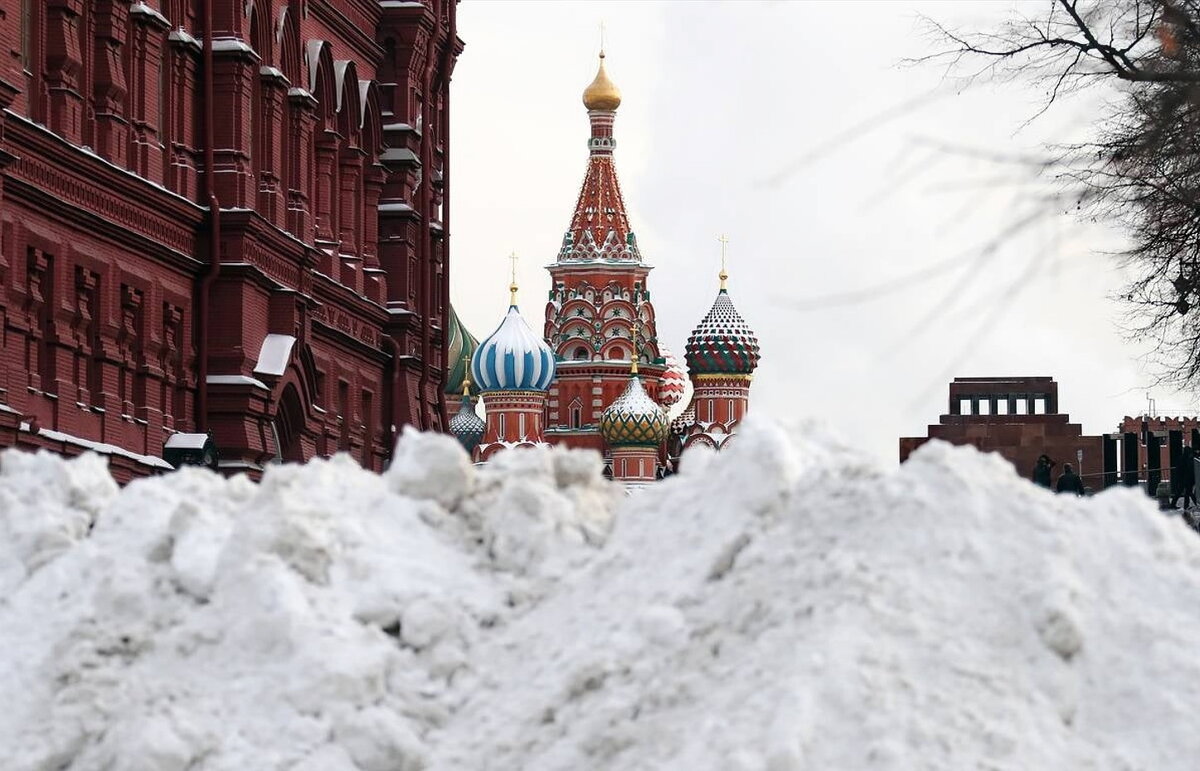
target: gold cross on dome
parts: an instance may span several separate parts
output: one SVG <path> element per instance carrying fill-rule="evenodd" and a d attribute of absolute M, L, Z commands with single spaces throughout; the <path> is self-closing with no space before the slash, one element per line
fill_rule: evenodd
<path fill-rule="evenodd" d="M 727 253 L 727 247 L 729 240 L 725 234 L 720 234 L 717 239 L 721 244 L 721 270 L 719 276 L 721 283 L 721 289 L 725 289 L 728 276 L 726 267 Z"/>
<path fill-rule="evenodd" d="M 517 265 L 518 257 L 514 251 L 507 257 L 511 262 L 511 273 L 510 294 L 510 305 L 517 305 L 517 292 L 518 288 L 517 279 Z"/>
<path fill-rule="evenodd" d="M 633 354 L 631 358 L 631 367 L 630 374 L 634 375 L 638 374 L 638 361 L 640 357 L 640 346 L 639 342 L 640 326 L 640 319 L 635 319 L 633 324 L 632 333 Z"/>

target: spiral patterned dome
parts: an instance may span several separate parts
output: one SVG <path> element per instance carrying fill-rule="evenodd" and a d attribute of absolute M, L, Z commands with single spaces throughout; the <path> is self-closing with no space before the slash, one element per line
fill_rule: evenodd
<path fill-rule="evenodd" d="M 657 446 L 665 437 L 669 427 L 665 411 L 648 396 L 637 374 L 631 376 L 624 391 L 601 415 L 600 424 L 601 433 L 610 445 L 636 445 Z"/>
<path fill-rule="evenodd" d="M 687 373 L 681 364 L 665 346 L 660 346 L 660 352 L 665 360 L 667 369 L 661 377 L 658 393 L 658 401 L 664 408 L 668 408 L 678 403 L 685 395 L 687 388 Z"/>
<path fill-rule="evenodd" d="M 495 332 L 478 346 L 471 360 L 472 378 L 479 391 L 517 390 L 547 391 L 555 375 L 555 356 L 541 337 L 535 334 L 522 317 L 517 306 L 513 303 Z"/>
<path fill-rule="evenodd" d="M 681 414 L 671 421 L 670 426 L 671 432 L 676 435 L 684 435 L 696 422 L 696 409 L 694 403 L 690 403 L 687 407 Z"/>
<path fill-rule="evenodd" d="M 462 323 L 453 305 L 451 305 L 447 325 L 448 342 L 447 347 L 447 363 L 448 367 L 444 391 L 448 394 L 457 394 L 461 392 L 464 381 L 468 373 L 468 362 L 464 360 L 471 356 L 478 346 L 478 341 Z"/>
<path fill-rule="evenodd" d="M 726 289 L 722 288 L 710 310 L 693 331 L 686 344 L 686 360 L 691 374 L 751 374 L 759 363 L 760 349 L 756 336 L 733 305 Z"/>
<path fill-rule="evenodd" d="M 470 396 L 464 392 L 459 411 L 449 420 L 449 430 L 470 454 L 477 447 L 485 432 L 485 422 L 477 414 Z"/>

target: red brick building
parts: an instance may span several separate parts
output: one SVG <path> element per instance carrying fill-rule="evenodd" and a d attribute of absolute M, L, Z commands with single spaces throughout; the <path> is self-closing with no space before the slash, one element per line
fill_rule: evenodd
<path fill-rule="evenodd" d="M 1051 377 L 999 377 L 995 378 L 957 378 L 950 384 L 948 413 L 941 416 L 938 423 L 929 426 L 927 436 L 899 439 L 899 459 L 903 463 L 915 449 L 931 439 L 938 439 L 960 445 L 972 445 L 983 451 L 996 452 L 1014 464 L 1019 474 L 1029 477 L 1039 456 L 1044 453 L 1056 461 L 1055 476 L 1061 472 L 1064 463 L 1071 463 L 1081 475 L 1087 488 L 1100 489 L 1106 485 L 1106 470 L 1113 476 L 1107 482 L 1115 482 L 1115 450 L 1106 449 L 1104 436 L 1083 436 L 1081 425 L 1070 421 L 1069 415 L 1059 412 L 1058 385 Z M 1106 467 L 1106 450 L 1111 455 L 1109 462 Z"/>
<path fill-rule="evenodd" d="M 1200 448 L 1200 419 L 1193 417 L 1167 417 L 1143 415 L 1134 417 L 1124 416 L 1117 430 L 1129 456 L 1128 462 L 1131 467 L 1136 457 L 1136 469 L 1140 479 L 1147 479 L 1154 475 L 1158 479 L 1171 479 L 1173 469 L 1178 465 L 1184 446 Z"/>
<path fill-rule="evenodd" d="M 123 479 L 161 467 L 164 444 L 173 434 L 212 434 L 224 469 L 256 472 L 273 459 L 298 460 L 345 450 L 373 469 L 385 464 L 396 425 L 443 428 L 449 225 L 449 81 L 458 52 L 455 0 L 0 0 L 0 264 L 0 446 L 47 447 L 72 454 L 92 446 L 110 454 L 113 471 Z"/>

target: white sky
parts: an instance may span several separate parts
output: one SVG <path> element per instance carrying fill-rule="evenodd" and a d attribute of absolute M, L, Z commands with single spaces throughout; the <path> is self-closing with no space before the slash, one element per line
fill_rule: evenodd
<path fill-rule="evenodd" d="M 551 263 L 570 219 L 585 167 L 588 126 L 580 95 L 595 73 L 599 22 L 606 22 L 609 73 L 624 93 L 615 129 L 623 193 L 643 254 L 656 268 L 650 279 L 662 339 L 681 357 L 687 335 L 715 298 L 721 231 L 730 235 L 731 298 L 759 336 L 764 355 L 751 392 L 751 411 L 820 418 L 882 459 L 895 460 L 899 436 L 920 435 L 946 411 L 947 385 L 954 376 L 1051 375 L 1060 383 L 1060 405 L 1088 434 L 1112 430 L 1123 415 L 1143 412 L 1148 379 L 1118 327 L 1120 308 L 1108 298 L 1123 282 L 1109 261 L 1095 252 L 1119 244 L 1114 233 L 1064 217 L 1044 217 L 990 255 L 980 248 L 1035 208 L 1031 197 L 1049 188 L 1013 185 L 1013 171 L 930 148 L 928 140 L 1015 154 L 1088 126 L 1088 106 L 1068 104 L 1021 128 L 1040 105 L 1041 91 L 1025 86 L 962 85 L 944 81 L 938 66 L 903 66 L 900 61 L 930 50 L 917 18 L 922 13 L 954 25 L 991 29 L 1014 4 L 1010 2 L 586 2 L 465 2 L 459 9 L 459 30 L 467 46 L 455 72 L 452 101 L 452 298 L 465 323 L 480 339 L 491 332 L 505 311 L 509 251 L 518 251 L 523 313 L 540 330 Z M 814 310 L 798 309 L 800 301 L 870 288 L 960 255 L 962 266 L 869 302 Z M 1159 392 L 1159 413 L 1196 412 L 1192 397 Z M 938 95 L 891 121 L 875 117 L 926 94 Z"/>

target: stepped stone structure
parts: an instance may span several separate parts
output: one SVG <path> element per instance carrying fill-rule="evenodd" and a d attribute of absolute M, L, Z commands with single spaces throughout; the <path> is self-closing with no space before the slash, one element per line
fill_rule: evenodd
<path fill-rule="evenodd" d="M 899 454 L 901 463 L 919 446 L 932 439 L 940 439 L 955 444 L 972 445 L 983 451 L 995 451 L 1012 462 L 1021 475 L 1028 477 L 1040 455 L 1045 453 L 1057 462 L 1056 475 L 1064 463 L 1070 462 L 1082 476 L 1086 485 L 1097 489 L 1104 486 L 1105 458 L 1104 437 L 1083 435 L 1081 424 L 1072 423 L 1068 414 L 1059 411 L 1058 384 L 1050 377 L 956 377 L 949 387 L 948 413 L 941 416 L 938 423 L 929 426 L 927 436 L 899 439 Z"/>

